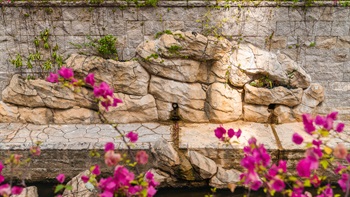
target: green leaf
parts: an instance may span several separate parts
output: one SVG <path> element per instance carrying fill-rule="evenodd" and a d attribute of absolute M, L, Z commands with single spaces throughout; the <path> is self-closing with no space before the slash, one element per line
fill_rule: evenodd
<path fill-rule="evenodd" d="M 58 193 L 60 191 L 65 188 L 65 186 L 61 184 L 60 184 L 56 186 L 55 189 L 54 193 Z"/>
<path fill-rule="evenodd" d="M 70 185 L 66 185 L 65 189 L 68 190 L 72 190 L 72 186 Z"/>
<path fill-rule="evenodd" d="M 335 194 L 334 197 L 341 197 L 341 194 Z"/>
<path fill-rule="evenodd" d="M 308 179 L 304 181 L 304 186 L 307 187 L 311 187 L 311 184 L 310 179 L 309 181 Z"/>
<path fill-rule="evenodd" d="M 321 160 L 320 163 L 324 169 L 327 169 L 329 164 L 327 160 Z"/>

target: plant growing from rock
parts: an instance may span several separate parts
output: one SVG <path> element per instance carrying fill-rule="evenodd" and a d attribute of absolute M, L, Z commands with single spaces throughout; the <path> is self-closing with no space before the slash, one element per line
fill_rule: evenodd
<path fill-rule="evenodd" d="M 35 37 L 33 41 L 35 48 L 35 52 L 29 54 L 27 57 L 21 54 L 17 54 L 15 58 L 10 60 L 10 63 L 14 65 L 17 68 L 21 68 L 25 67 L 31 71 L 32 75 L 27 78 L 34 78 L 34 75 L 37 74 L 41 77 L 44 77 L 48 71 L 59 68 L 63 65 L 64 61 L 62 56 L 58 54 L 59 46 L 50 42 L 50 33 L 49 29 L 46 29 L 41 32 L 39 37 Z M 49 56 L 46 55 L 49 54 Z"/>
<path fill-rule="evenodd" d="M 277 164 L 272 163 L 270 154 L 268 153 L 263 144 L 258 144 L 257 140 L 253 137 L 248 140 L 248 145 L 243 148 L 244 158 L 240 161 L 244 171 L 240 176 L 240 184 L 248 188 L 248 192 L 247 196 L 250 196 L 250 190 L 256 191 L 261 188 L 264 188 L 264 192 L 269 196 L 273 196 L 277 193 L 281 193 L 285 196 L 298 197 L 308 197 L 312 195 L 304 188 L 313 187 L 317 188 L 317 197 L 324 197 L 343 196 L 348 197 L 350 193 L 350 156 L 343 144 L 339 144 L 333 149 L 324 143 L 324 138 L 329 136 L 331 131 L 337 134 L 343 132 L 344 128 L 344 123 L 338 123 L 335 127 L 335 122 L 337 119 L 337 112 L 333 112 L 324 117 L 319 115 L 313 118 L 308 114 L 303 115 L 303 122 L 306 133 L 312 136 L 313 140 L 309 142 L 304 142 L 304 138 L 298 133 L 293 133 L 292 141 L 298 145 L 304 143 L 306 149 L 304 158 L 298 161 L 296 168 L 296 173 L 287 173 L 287 161 L 283 160 L 279 160 Z M 330 170 L 329 167 L 334 167 L 333 172 L 341 176 L 338 183 L 344 194 L 334 194 L 331 184 L 322 184 L 328 177 L 319 175 L 320 170 Z M 230 139 L 233 135 L 234 131 L 230 129 L 227 133 L 227 137 L 225 137 L 227 131 L 221 126 L 214 131 L 216 137 L 220 140 L 230 144 Z"/>
<path fill-rule="evenodd" d="M 112 35 L 107 35 L 98 39 L 94 39 L 89 36 L 86 38 L 90 41 L 89 42 L 80 44 L 74 43 L 69 43 L 79 49 L 82 49 L 86 50 L 87 48 L 89 54 L 94 55 L 100 56 L 106 59 L 111 59 L 118 60 L 118 56 L 116 47 L 117 45 L 117 38 Z M 86 52 L 82 52 L 80 53 L 84 53 Z"/>

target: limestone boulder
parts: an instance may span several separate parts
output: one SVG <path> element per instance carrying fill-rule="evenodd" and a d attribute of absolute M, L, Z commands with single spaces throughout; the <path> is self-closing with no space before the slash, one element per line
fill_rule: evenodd
<path fill-rule="evenodd" d="M 159 38 L 142 43 L 137 47 L 136 51 L 141 60 L 140 63 L 148 72 L 154 75 L 185 82 L 208 82 L 208 78 L 210 67 L 206 62 L 209 61 L 217 61 L 224 57 L 226 53 L 230 51 L 232 47 L 231 43 L 226 39 L 220 39 L 210 36 L 206 37 L 200 34 L 189 32 L 184 32 L 178 31 L 171 34 L 162 34 Z"/>
<path fill-rule="evenodd" d="M 188 155 L 189 159 L 189 160 L 194 168 L 199 174 L 202 179 L 208 179 L 214 176 L 215 175 L 217 171 L 217 167 L 216 163 L 212 160 L 195 151 L 189 151 Z"/>
<path fill-rule="evenodd" d="M 274 118 L 275 122 L 279 124 L 286 123 L 295 122 L 297 121 L 295 117 L 294 116 L 293 112 L 291 108 L 283 105 L 277 105 L 273 111 Z"/>
<path fill-rule="evenodd" d="M 201 60 L 218 60 L 222 58 L 225 54 L 231 50 L 232 46 L 230 42 L 226 39 L 219 39 L 215 37 L 211 36 L 207 37 L 195 32 L 185 32 L 177 31 L 170 34 L 163 34 L 157 41 L 157 48 L 159 48 L 159 52 L 162 56 L 170 58 L 175 57 L 186 57 L 192 59 Z M 173 51 L 175 45 L 178 50 Z"/>
<path fill-rule="evenodd" d="M 38 193 L 37 187 L 33 186 L 28 187 L 24 188 L 21 194 L 17 195 L 10 195 L 13 197 L 37 197 L 39 196 Z"/>
<path fill-rule="evenodd" d="M 151 172 L 154 176 L 154 180 L 158 182 L 160 185 L 157 187 L 168 187 L 170 182 L 171 185 L 174 180 L 174 178 L 172 178 L 169 174 L 158 169 L 155 169 L 153 168 L 148 171 Z"/>
<path fill-rule="evenodd" d="M 316 83 L 312 83 L 304 92 L 302 99 L 302 104 L 309 107 L 314 108 L 324 100 L 324 89 L 320 84 Z"/>
<path fill-rule="evenodd" d="M 277 104 L 285 105 L 291 107 L 295 106 L 300 104 L 302 100 L 303 91 L 301 88 L 293 89 L 288 89 L 284 87 L 280 86 L 271 89 L 254 87 L 248 84 L 247 83 L 244 87 L 245 93 L 244 101 L 247 103 L 252 104 L 264 105 Z"/>
<path fill-rule="evenodd" d="M 221 83 L 214 83 L 209 86 L 207 93 L 207 98 L 206 102 L 208 115 L 210 121 L 217 122 L 227 122 L 237 120 L 241 117 L 242 113 L 242 95 L 237 90 L 230 87 L 229 85 Z"/>
<path fill-rule="evenodd" d="M 253 105 L 245 104 L 243 107 L 244 115 L 243 117 L 245 121 L 252 122 L 265 123 L 269 122 L 271 113 L 270 112 L 268 108 L 268 106 L 258 105 Z"/>
<path fill-rule="evenodd" d="M 195 81 L 204 82 L 207 80 L 207 75 L 208 69 L 205 63 L 198 61 L 186 58 L 180 58 L 182 57 L 168 59 L 157 54 L 157 46 L 155 41 L 150 41 L 140 45 L 137 49 L 138 54 L 141 58 L 140 63 L 148 72 L 154 75 L 161 76 L 167 78 L 185 82 L 197 82 Z"/>
<path fill-rule="evenodd" d="M 57 109 L 67 109 L 71 108 L 75 106 L 83 107 L 93 109 L 97 109 L 98 106 L 90 101 L 94 100 L 92 92 L 82 87 L 78 91 L 56 84 L 50 83 L 44 80 L 39 79 L 35 80 L 27 80 L 23 79 L 20 75 L 14 75 L 11 80 L 9 85 L 4 89 L 2 93 L 2 97 L 3 101 L 9 103 L 22 106 L 35 108 L 38 107 L 45 107 Z"/>
<path fill-rule="evenodd" d="M 185 112 L 189 112 L 191 111 L 198 116 L 197 120 L 204 118 L 204 105 L 206 97 L 206 93 L 203 89 L 201 84 L 197 83 L 183 83 L 171 80 L 168 80 L 154 76 L 152 76 L 150 82 L 150 89 L 149 87 L 150 92 L 154 97 L 158 101 L 163 101 L 161 104 L 168 103 L 178 103 L 180 106 L 179 111 L 183 110 Z M 163 115 L 166 119 L 167 113 L 166 113 L 169 109 L 169 104 L 165 105 L 158 105 L 158 109 Z M 192 120 L 192 118 L 188 116 L 188 120 Z M 162 106 L 166 106 L 166 109 L 162 108 Z M 185 116 L 189 114 L 181 113 Z M 200 114 L 196 112 L 201 111 Z"/>
<path fill-rule="evenodd" d="M 204 110 L 196 109 L 191 108 L 184 105 L 179 104 L 178 115 L 179 115 L 181 120 L 187 122 L 196 122 L 200 123 L 203 122 L 207 122 L 209 121 L 205 111 Z M 157 109 L 158 115 L 159 120 L 163 121 L 167 121 L 171 120 L 171 113 L 173 110 L 172 103 L 166 102 L 160 100 L 156 100 Z"/>
<path fill-rule="evenodd" d="M 67 59 L 67 66 L 73 68 L 77 76 L 81 78 L 85 77 L 89 73 L 94 73 L 95 78 L 97 83 L 104 81 L 111 85 L 115 92 L 120 92 L 128 94 L 137 95 L 141 95 L 143 96 L 147 94 L 148 85 L 150 77 L 146 70 L 136 61 L 121 62 L 110 59 L 107 60 L 101 57 L 80 55 L 74 54 Z"/>
<path fill-rule="evenodd" d="M 233 183 L 238 183 L 240 180 L 240 176 L 241 172 L 237 170 L 234 169 L 226 170 L 221 167 L 218 167 L 218 171 L 217 171 L 216 175 L 211 178 L 209 184 L 212 187 L 218 188 L 220 189 L 227 188 L 228 184 Z"/>
<path fill-rule="evenodd" d="M 302 121 L 302 114 L 308 113 L 306 114 L 316 115 L 316 108 L 310 107 L 306 105 L 302 104 L 301 104 L 297 106 L 292 109 L 294 117 L 295 117 L 297 121 Z"/>
<path fill-rule="evenodd" d="M 84 108 L 75 107 L 75 108 L 63 110 L 54 110 L 53 118 L 53 122 L 56 124 L 77 124 L 81 123 L 86 124 L 93 124 L 102 123 L 98 115 L 97 111 L 92 110 Z"/>
<path fill-rule="evenodd" d="M 72 186 L 72 189 L 70 190 L 64 190 L 63 195 L 63 196 L 68 197 L 73 197 L 77 196 L 82 197 L 98 197 L 99 195 L 97 191 L 92 184 L 88 182 L 86 183 L 84 183 L 81 179 L 82 176 L 90 176 L 90 171 L 88 170 L 85 171 L 80 173 L 76 176 L 71 179 L 67 184 Z"/>
<path fill-rule="evenodd" d="M 270 79 L 276 82 L 281 85 L 288 86 L 296 88 L 307 88 L 310 84 L 311 78 L 305 71 L 305 70 L 287 56 L 283 54 L 275 54 L 256 47 L 250 44 L 241 44 L 238 49 L 237 48 L 233 54 L 234 63 L 233 67 L 238 68 L 245 73 L 252 75 L 269 76 Z"/>
<path fill-rule="evenodd" d="M 19 114 L 19 120 L 24 123 L 30 123 L 39 125 L 48 124 L 53 122 L 53 114 L 51 109 L 45 108 L 30 108 L 20 107 L 18 108 Z"/>
<path fill-rule="evenodd" d="M 179 170 L 178 177 L 185 180 L 192 181 L 196 180 L 196 174 L 191 164 L 184 154 L 180 152 L 179 155 L 180 160 L 180 164 L 178 168 Z"/>
<path fill-rule="evenodd" d="M 5 103 L 1 101 L 0 102 L 0 122 L 4 123 L 13 122 L 18 122 L 19 116 L 19 114 L 18 107 L 10 104 Z"/>
<path fill-rule="evenodd" d="M 170 143 L 164 139 L 163 139 L 156 141 L 152 149 L 153 154 L 155 155 L 156 161 L 155 166 L 164 171 L 169 173 L 174 174 L 174 167 L 179 165 L 180 163 L 180 158 L 177 152 L 174 148 L 171 143 Z"/>
<path fill-rule="evenodd" d="M 117 107 L 109 108 L 109 111 L 106 111 L 105 108 L 100 105 L 100 111 L 102 112 L 109 122 L 118 123 L 146 122 L 158 121 L 158 114 L 154 97 L 149 94 L 142 96 L 131 95 L 120 93 L 114 93 L 115 96 L 123 101 L 123 103 L 119 103 Z"/>

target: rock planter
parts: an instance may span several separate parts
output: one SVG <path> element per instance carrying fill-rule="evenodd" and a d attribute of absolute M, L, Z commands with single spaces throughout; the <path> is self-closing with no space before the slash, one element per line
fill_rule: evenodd
<path fill-rule="evenodd" d="M 319 84 L 311 83 L 311 79 L 304 69 L 284 54 L 277 54 L 261 49 L 249 44 L 230 42 L 226 40 L 190 32 L 175 31 L 171 34 L 164 34 L 157 38 L 140 44 L 137 48 L 137 61 L 119 62 L 98 57 L 73 54 L 67 61 L 67 67 L 73 68 L 77 77 L 83 78 L 87 73 L 94 73 L 97 83 L 105 81 L 112 86 L 116 97 L 122 99 L 123 103 L 117 108 L 107 112 L 102 110 L 108 121 L 112 123 L 126 123 L 158 121 L 170 121 L 174 102 L 178 105 L 178 115 L 183 122 L 201 123 L 210 122 L 224 123 L 239 120 L 267 123 L 281 123 L 299 121 L 302 113 L 313 113 L 324 99 L 324 88 Z M 97 103 L 92 102 L 94 98 L 90 87 L 82 87 L 80 92 L 41 80 L 26 80 L 18 75 L 14 75 L 9 84 L 2 92 L 3 101 L 0 105 L 0 112 L 1 122 L 22 122 L 38 124 L 67 124 L 80 123 L 89 124 L 102 123 L 95 111 L 102 109 Z M 251 82 L 259 79 L 265 77 L 277 86 L 268 88 L 251 86 Z M 29 111 L 35 114 L 35 118 L 27 116 Z"/>

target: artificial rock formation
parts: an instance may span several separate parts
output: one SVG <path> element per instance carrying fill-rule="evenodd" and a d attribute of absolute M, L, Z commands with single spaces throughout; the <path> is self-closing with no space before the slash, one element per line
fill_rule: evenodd
<path fill-rule="evenodd" d="M 174 112 L 173 104 L 177 104 L 176 112 L 180 120 L 187 122 L 216 122 L 221 123 L 241 120 L 266 123 L 270 122 L 279 123 L 299 121 L 302 113 L 313 113 L 324 98 L 324 88 L 319 84 L 311 83 L 310 77 L 303 68 L 284 54 L 277 54 L 261 49 L 249 44 L 230 42 L 226 39 L 202 35 L 195 32 L 185 32 L 177 31 L 171 33 L 167 32 L 159 37 L 140 44 L 136 49 L 137 55 L 136 60 L 121 62 L 113 60 L 107 60 L 100 57 L 73 54 L 66 62 L 66 67 L 71 67 L 75 72 L 75 77 L 81 79 L 89 73 L 94 73 L 96 80 L 96 85 L 105 80 L 113 89 L 116 97 L 124 101 L 115 108 L 111 108 L 107 111 L 95 102 L 91 86 L 81 87 L 78 92 L 73 88 L 64 87 L 41 80 L 26 80 L 18 75 L 14 75 L 9 84 L 2 92 L 3 101 L 0 105 L 0 116 L 2 122 L 27 122 L 36 124 L 101 123 L 100 117 L 95 113 L 100 110 L 108 121 L 114 123 L 123 123 L 161 121 L 172 121 Z M 34 113 L 36 117 L 30 117 L 28 112 Z"/>

